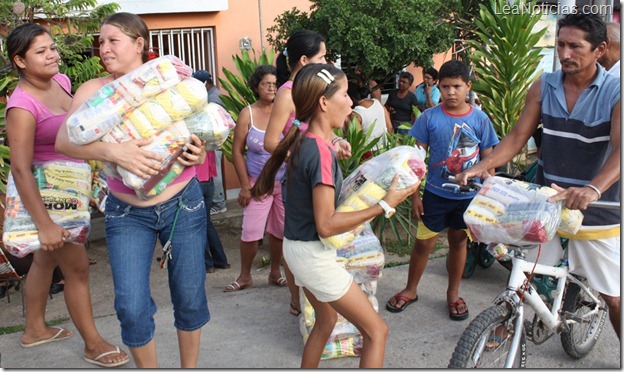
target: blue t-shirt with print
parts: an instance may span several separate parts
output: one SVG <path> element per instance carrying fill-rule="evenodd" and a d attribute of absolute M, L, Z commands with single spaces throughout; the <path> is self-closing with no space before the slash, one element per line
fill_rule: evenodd
<path fill-rule="evenodd" d="M 428 170 L 425 188 L 436 195 L 450 199 L 469 199 L 475 196 L 475 193 L 454 193 L 452 189 L 442 187 L 443 183 L 453 182 L 448 180 L 448 175 L 455 175 L 471 167 L 480 160 L 480 151 L 488 149 L 496 145 L 499 141 L 490 119 L 485 113 L 471 106 L 468 112 L 462 115 L 454 115 L 443 110 L 445 105 L 441 104 L 426 110 L 420 115 L 408 133 L 418 141 L 427 144 L 429 148 Z"/>

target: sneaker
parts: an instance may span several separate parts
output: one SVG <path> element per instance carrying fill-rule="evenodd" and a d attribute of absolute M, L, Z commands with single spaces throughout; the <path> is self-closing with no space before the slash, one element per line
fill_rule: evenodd
<path fill-rule="evenodd" d="M 220 209 L 217 207 L 213 206 L 210 211 L 210 214 L 213 215 L 221 213 L 226 213 L 228 208 L 224 207 Z"/>

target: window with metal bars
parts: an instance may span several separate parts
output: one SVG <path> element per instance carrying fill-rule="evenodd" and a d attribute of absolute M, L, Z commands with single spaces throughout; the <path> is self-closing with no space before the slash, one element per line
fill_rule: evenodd
<path fill-rule="evenodd" d="M 203 69 L 211 73 L 216 83 L 216 70 L 214 38 L 214 32 L 213 28 L 182 28 L 180 29 L 172 29 L 150 30 L 150 50 L 153 56 L 158 57 L 168 55 L 174 55 L 179 58 L 186 64 L 190 66 L 194 71 Z M 99 55 L 99 39 L 96 34 L 94 41 L 94 46 L 93 55 Z"/>

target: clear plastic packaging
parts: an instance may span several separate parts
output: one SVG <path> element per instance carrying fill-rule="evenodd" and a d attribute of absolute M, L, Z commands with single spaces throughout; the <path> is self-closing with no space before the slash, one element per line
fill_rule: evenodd
<path fill-rule="evenodd" d="M 89 204 L 91 193 L 91 167 L 86 163 L 80 163 L 68 161 L 52 161 L 33 165 L 33 172 L 44 204 L 54 222 L 68 230 L 71 234 L 67 241 L 83 245 L 87 239 L 90 228 L 90 219 Z M 3 229 L 3 243 L 10 253 L 18 257 L 23 257 L 41 248 L 37 228 L 22 202 L 11 173 L 9 173 L 7 185 L 6 204 Z"/>
<path fill-rule="evenodd" d="M 343 182 L 336 210 L 342 212 L 362 210 L 378 203 L 385 195 L 390 186 L 395 175 L 399 176 L 397 189 L 402 189 L 418 183 L 424 178 L 426 171 L 426 165 L 424 161 L 427 152 L 420 147 L 398 146 L 369 160 L 362 164 L 351 174 Z M 327 248 L 340 249 L 350 244 L 363 229 L 365 223 L 350 231 L 327 238 L 320 238 Z"/>
<path fill-rule="evenodd" d="M 72 143 L 81 145 L 93 142 L 99 139 L 120 123 L 125 114 L 132 108 L 140 105 L 160 93 L 191 77 L 192 69 L 175 56 L 169 55 L 149 61 L 131 72 L 105 85 L 87 99 L 67 120 L 69 138 Z M 202 83 L 202 89 L 197 91 L 197 94 L 203 94 L 205 102 L 207 98 L 207 93 Z"/>
<path fill-rule="evenodd" d="M 228 112 L 216 104 L 207 102 L 207 92 L 203 83 L 191 77 L 192 70 L 175 56 L 164 56 L 148 62 L 131 72 L 101 88 L 82 104 L 77 111 L 68 118 L 67 123 L 70 142 L 77 144 L 86 144 L 98 140 L 111 143 L 121 143 L 135 139 L 154 138 L 153 142 L 143 147 L 166 158 L 161 163 L 164 170 L 146 180 L 120 167 L 112 170 L 110 164 L 106 167 L 106 176 L 122 179 L 125 185 L 135 190 L 138 197 L 147 199 L 157 195 L 165 189 L 185 168 L 176 161 L 184 150 L 183 146 L 190 140 L 190 135 L 195 134 L 205 142 L 206 151 L 216 150 L 224 143 L 235 124 Z"/>
<path fill-rule="evenodd" d="M 464 219 L 472 237 L 476 241 L 487 243 L 499 243 L 515 245 L 532 245 L 549 241 L 553 238 L 561 222 L 562 202 L 547 202 L 548 198 L 557 193 L 554 189 L 522 181 L 497 176 L 493 176 L 486 179 L 478 194 L 471 202 L 464 214 Z"/>

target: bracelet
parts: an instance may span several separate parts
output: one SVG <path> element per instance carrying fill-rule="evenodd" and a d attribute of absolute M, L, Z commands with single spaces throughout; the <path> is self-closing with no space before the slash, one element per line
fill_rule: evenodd
<path fill-rule="evenodd" d="M 331 143 L 333 144 L 331 145 L 334 145 L 341 140 L 343 140 L 345 139 L 341 137 L 337 137 L 333 139 Z"/>
<path fill-rule="evenodd" d="M 591 184 L 589 184 L 585 185 L 585 186 L 590 188 L 595 191 L 598 195 L 598 199 L 601 199 L 601 193 L 599 189 L 595 186 Z"/>

